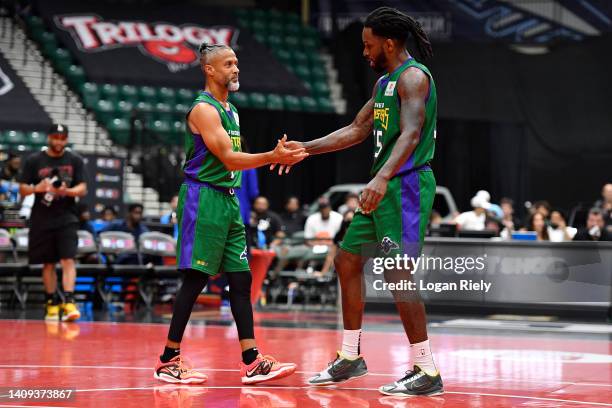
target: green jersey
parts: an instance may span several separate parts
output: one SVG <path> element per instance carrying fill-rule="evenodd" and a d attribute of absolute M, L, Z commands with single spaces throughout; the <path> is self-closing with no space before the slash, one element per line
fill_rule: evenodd
<path fill-rule="evenodd" d="M 429 94 L 425 102 L 425 119 L 421 131 L 419 143 L 411 155 L 396 174 L 400 174 L 425 165 L 434 157 L 436 131 L 437 101 L 436 88 L 431 74 L 427 67 L 417 62 L 414 58 L 410 58 L 390 74 L 385 74 L 379 81 L 374 99 L 374 123 L 373 127 L 375 148 L 374 149 L 374 161 L 371 171 L 372 177 L 378 172 L 389 158 L 400 134 L 400 101 L 396 85 L 400 76 L 407 68 L 416 67 L 423 71 L 429 78 Z"/>
<path fill-rule="evenodd" d="M 204 142 L 202 135 L 191 133 L 188 124 L 185 142 L 186 160 L 183 170 L 185 175 L 186 180 L 196 181 L 226 188 L 240 188 L 241 184 L 241 171 L 228 171 L 222 161 L 210 152 Z M 233 151 L 241 152 L 241 144 L 239 120 L 238 114 L 236 109 L 232 104 L 228 102 L 229 109 L 227 109 L 208 92 L 202 91 L 194 101 L 191 107 L 187 113 L 187 117 L 195 106 L 200 103 L 207 103 L 213 106 L 218 112 L 220 117 L 221 123 L 231 140 Z"/>

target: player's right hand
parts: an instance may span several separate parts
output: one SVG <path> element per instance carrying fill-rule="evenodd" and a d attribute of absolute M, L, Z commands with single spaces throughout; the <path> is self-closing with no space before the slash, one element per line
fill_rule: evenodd
<path fill-rule="evenodd" d="M 300 142 L 288 142 L 291 147 L 287 147 L 287 137 L 285 134 L 283 138 L 278 141 L 277 145 L 273 151 L 273 163 L 291 166 L 301 161 L 309 155 L 301 145 L 298 147 L 294 144 Z"/>
<path fill-rule="evenodd" d="M 272 163 L 270 166 L 270 171 L 273 171 L 277 165 L 279 166 L 278 171 L 278 175 L 288 174 L 293 166 L 293 165 L 277 163 Z M 297 150 L 303 148 L 303 143 L 295 141 L 286 141 L 286 134 L 282 140 L 284 141 L 284 147 L 291 150 Z M 281 141 L 278 142 L 281 143 Z"/>

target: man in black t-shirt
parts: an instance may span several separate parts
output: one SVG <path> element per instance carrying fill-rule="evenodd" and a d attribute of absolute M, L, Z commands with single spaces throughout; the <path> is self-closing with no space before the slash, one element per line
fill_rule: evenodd
<path fill-rule="evenodd" d="M 86 195 L 85 169 L 83 159 L 78 155 L 66 149 L 69 129 L 63 125 L 53 125 L 48 133 L 48 145 L 46 149 L 32 154 L 25 159 L 19 179 L 21 197 L 35 193 L 35 200 L 30 217 L 29 230 L 29 264 L 43 264 L 43 279 L 46 295 L 46 320 L 58 320 L 62 311 L 61 317 L 63 321 L 74 321 L 81 316 L 74 302 L 74 289 L 76 277 L 75 258 L 78 241 L 77 233 L 79 222 L 75 197 L 82 197 Z M 63 284 L 65 303 L 61 305 L 57 290 L 57 277 L 54 266 L 60 261 L 63 273 Z"/>

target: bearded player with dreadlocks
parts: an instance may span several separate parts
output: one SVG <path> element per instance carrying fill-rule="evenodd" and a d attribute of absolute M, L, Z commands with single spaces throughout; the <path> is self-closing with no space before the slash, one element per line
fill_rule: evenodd
<path fill-rule="evenodd" d="M 387 257 L 403 253 L 416 260 L 420 253 L 435 194 L 436 182 L 429 164 L 434 155 L 437 108 L 436 88 L 430 71 L 409 54 L 406 48 L 407 37 L 412 35 L 423 57 L 431 57 L 432 49 L 427 36 L 417 21 L 393 8 L 380 7 L 366 17 L 362 34 L 364 49 L 363 54 L 373 69 L 385 73 L 375 84 L 372 97 L 362 108 L 352 123 L 324 137 L 304 143 L 292 141 L 285 144 L 289 149 L 304 147 L 309 154 L 320 154 L 344 149 L 361 142 L 373 134 L 375 145 L 371 172 L 372 178 L 360 197 L 360 207 L 346 233 L 335 262 L 341 287 L 344 330 L 342 347 L 328 367 L 307 381 L 312 385 L 334 385 L 366 375 L 367 369 L 364 359 L 360 354 L 360 341 L 364 301 L 362 297 L 363 265 L 367 258 L 363 248 L 377 246 Z M 408 301 L 402 294 L 392 291 L 404 328 L 411 345 L 410 350 L 413 367 L 403 378 L 379 388 L 381 393 L 395 396 L 438 395 L 443 393 L 443 384 L 431 353 L 426 326 L 426 311 L 419 297 L 409 296 Z M 279 172 L 287 172 L 290 168 L 280 165 Z M 409 271 L 403 271 L 403 276 L 411 276 Z"/>

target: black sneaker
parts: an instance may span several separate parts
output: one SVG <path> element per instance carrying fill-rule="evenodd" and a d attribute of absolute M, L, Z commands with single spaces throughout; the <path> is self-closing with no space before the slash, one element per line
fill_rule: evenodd
<path fill-rule="evenodd" d="M 313 385 L 320 386 L 337 384 L 365 376 L 367 373 L 367 367 L 364 359 L 360 356 L 353 360 L 343 358 L 339 352 L 338 352 L 335 360 L 329 363 L 327 368 L 308 380 L 308 385 Z"/>
<path fill-rule="evenodd" d="M 383 394 L 393 396 L 405 397 L 416 396 L 433 396 L 443 394 L 443 383 L 439 373 L 435 376 L 431 376 L 422 371 L 418 366 L 414 366 L 412 371 L 406 372 L 406 376 L 393 383 L 381 386 L 378 390 Z"/>

